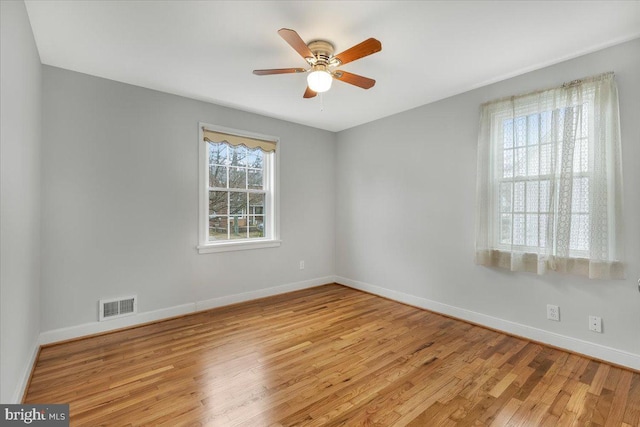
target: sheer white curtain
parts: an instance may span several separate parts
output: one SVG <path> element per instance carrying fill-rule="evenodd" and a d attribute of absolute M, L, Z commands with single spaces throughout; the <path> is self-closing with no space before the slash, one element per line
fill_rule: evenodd
<path fill-rule="evenodd" d="M 561 87 L 493 101 L 482 105 L 478 148 L 476 264 L 542 274 L 548 270 L 552 270 L 587 276 L 591 278 L 623 278 L 622 249 L 622 187 L 621 150 L 617 91 L 613 72 L 565 84 Z"/>

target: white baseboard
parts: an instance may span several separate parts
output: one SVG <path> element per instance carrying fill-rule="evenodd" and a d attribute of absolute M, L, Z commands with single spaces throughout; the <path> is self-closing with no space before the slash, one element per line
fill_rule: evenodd
<path fill-rule="evenodd" d="M 110 320 L 100 322 L 96 321 L 74 326 L 47 331 L 40 333 L 40 344 L 44 345 L 95 334 L 137 325 L 181 315 L 190 313 L 195 311 L 196 303 L 190 303 L 181 305 L 137 314 Z"/>
<path fill-rule="evenodd" d="M 319 278 L 288 284 L 273 287 L 249 292 L 220 297 L 196 302 L 196 311 L 208 310 L 209 309 L 257 299 L 289 292 L 313 287 L 331 283 L 335 280 L 333 276 L 327 276 Z"/>
<path fill-rule="evenodd" d="M 274 295 L 321 285 L 333 282 L 333 275 L 319 278 L 282 285 L 269 288 L 190 303 L 142 313 L 101 322 L 92 322 L 74 326 L 46 331 L 41 333 L 39 343 L 43 345 L 81 337 L 137 325 L 195 312 Z"/>
<path fill-rule="evenodd" d="M 34 367 L 40 346 L 39 345 L 37 337 L 33 342 L 31 347 L 30 354 L 29 358 L 25 360 L 25 362 L 21 370 L 22 374 L 10 402 L 5 403 L 18 404 L 22 403 L 22 399 L 28 383 L 32 370 Z"/>
<path fill-rule="evenodd" d="M 640 355 L 567 336 L 547 331 L 454 306 L 369 284 L 342 277 L 336 276 L 333 281 L 340 284 L 414 306 L 460 319 L 518 336 L 606 361 L 640 371 Z"/>

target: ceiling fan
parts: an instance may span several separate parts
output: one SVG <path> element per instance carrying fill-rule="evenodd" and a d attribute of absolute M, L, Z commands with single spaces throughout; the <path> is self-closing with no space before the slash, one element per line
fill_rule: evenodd
<path fill-rule="evenodd" d="M 334 47 L 330 42 L 323 40 L 316 40 L 306 44 L 301 38 L 296 31 L 282 27 L 277 33 L 309 63 L 310 69 L 294 68 L 256 70 L 252 72 L 257 75 L 265 75 L 295 73 L 309 73 L 307 80 L 308 86 L 303 96 L 305 98 L 311 98 L 322 92 L 329 90 L 333 79 L 339 80 L 368 90 L 375 85 L 375 80 L 355 74 L 340 70 L 333 70 L 337 67 L 381 51 L 381 42 L 372 37 L 334 56 Z"/>

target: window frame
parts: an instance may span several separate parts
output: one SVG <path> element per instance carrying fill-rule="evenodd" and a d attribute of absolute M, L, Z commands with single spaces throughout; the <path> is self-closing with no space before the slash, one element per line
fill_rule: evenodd
<path fill-rule="evenodd" d="M 280 237 L 279 208 L 279 167 L 280 141 L 278 137 L 210 124 L 199 121 L 198 126 L 198 183 L 199 198 L 198 221 L 198 239 L 199 243 L 197 247 L 199 254 L 279 247 L 281 243 Z M 209 241 L 209 179 L 209 165 L 208 144 L 204 139 L 203 129 L 244 137 L 274 142 L 277 149 L 271 153 L 266 153 L 264 160 L 265 211 L 264 216 L 266 235 L 261 238 L 250 238 L 230 240 Z"/>

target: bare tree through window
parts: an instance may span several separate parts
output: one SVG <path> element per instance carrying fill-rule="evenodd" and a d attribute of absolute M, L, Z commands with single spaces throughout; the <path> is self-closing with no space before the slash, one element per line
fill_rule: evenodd
<path fill-rule="evenodd" d="M 209 154 L 209 240 L 228 240 L 257 238 L 264 237 L 264 222 L 266 193 L 264 183 L 265 171 L 264 167 L 265 153 L 259 148 L 251 148 L 230 145 L 224 142 L 208 142 Z"/>

